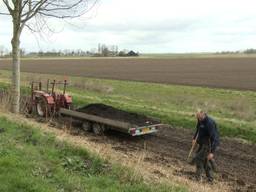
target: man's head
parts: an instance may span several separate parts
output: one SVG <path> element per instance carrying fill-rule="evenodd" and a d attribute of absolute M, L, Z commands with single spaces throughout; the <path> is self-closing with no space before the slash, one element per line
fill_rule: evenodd
<path fill-rule="evenodd" d="M 196 113 L 196 117 L 199 121 L 203 121 L 205 119 L 206 115 L 206 113 L 204 111 L 200 110 L 199 109 Z"/>

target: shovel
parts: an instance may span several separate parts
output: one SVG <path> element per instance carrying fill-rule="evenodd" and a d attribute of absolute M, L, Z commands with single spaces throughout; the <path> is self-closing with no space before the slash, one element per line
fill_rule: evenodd
<path fill-rule="evenodd" d="M 196 141 L 195 143 L 193 143 L 187 158 L 187 162 L 189 162 L 190 156 L 191 158 L 192 152 L 193 152 L 196 145 Z"/>
<path fill-rule="evenodd" d="M 192 152 L 193 152 L 197 142 L 196 142 L 198 138 L 199 133 L 198 132 L 195 138 L 195 142 L 193 143 L 187 158 L 187 162 L 189 162 L 190 156 L 191 158 Z"/>

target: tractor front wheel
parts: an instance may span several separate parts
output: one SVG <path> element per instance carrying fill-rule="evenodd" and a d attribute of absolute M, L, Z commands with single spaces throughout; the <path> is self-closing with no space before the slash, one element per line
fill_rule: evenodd
<path fill-rule="evenodd" d="M 44 98 L 40 98 L 37 100 L 36 107 L 36 111 L 38 116 L 43 117 L 48 117 L 50 113 L 50 109 L 47 102 Z"/>

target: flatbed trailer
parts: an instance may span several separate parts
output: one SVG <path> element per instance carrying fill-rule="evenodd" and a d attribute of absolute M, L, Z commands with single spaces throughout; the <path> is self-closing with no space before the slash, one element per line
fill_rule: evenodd
<path fill-rule="evenodd" d="M 133 123 L 121 121 L 119 120 L 109 118 L 101 117 L 97 115 L 88 114 L 86 113 L 68 109 L 64 108 L 60 108 L 59 113 L 65 116 L 71 117 L 82 122 L 82 126 L 84 130 L 88 131 L 91 130 L 95 133 L 97 134 L 101 134 L 105 131 L 109 129 L 114 130 L 128 134 L 132 136 L 136 136 L 148 134 L 155 133 L 157 132 L 159 128 L 163 126 L 164 125 L 160 123 L 150 124 L 146 122 L 145 123 L 144 125 L 137 125 Z"/>
<path fill-rule="evenodd" d="M 101 134 L 105 131 L 109 129 L 115 130 L 121 132 L 128 134 L 132 136 L 136 136 L 153 133 L 157 132 L 159 128 L 164 125 L 159 122 L 161 121 L 135 113 L 130 112 L 121 110 L 101 103 L 95 103 L 84 106 L 74 110 L 70 108 L 72 108 L 72 96 L 66 93 L 67 81 L 61 82 L 47 80 L 46 90 L 42 90 L 42 82 L 31 82 L 31 96 L 26 105 L 26 111 L 30 114 L 35 112 L 38 116 L 46 118 L 55 116 L 59 114 L 65 116 L 70 117 L 81 124 L 83 129 L 87 131 L 92 131 L 96 134 Z M 55 92 L 56 85 L 63 85 L 63 92 Z"/>

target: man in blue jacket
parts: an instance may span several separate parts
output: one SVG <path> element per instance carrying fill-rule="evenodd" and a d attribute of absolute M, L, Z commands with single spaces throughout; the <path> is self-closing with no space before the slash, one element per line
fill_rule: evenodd
<path fill-rule="evenodd" d="M 212 118 L 208 117 L 206 113 L 202 111 L 200 111 L 196 113 L 197 123 L 197 129 L 194 135 L 192 143 L 193 144 L 198 143 L 199 147 L 194 158 L 193 157 L 192 163 L 196 163 L 196 176 L 198 180 L 201 180 L 203 170 L 205 170 L 206 175 L 209 182 L 213 182 L 213 176 L 212 172 L 215 167 L 214 158 L 214 154 L 219 144 L 219 135 L 216 123 Z"/>

